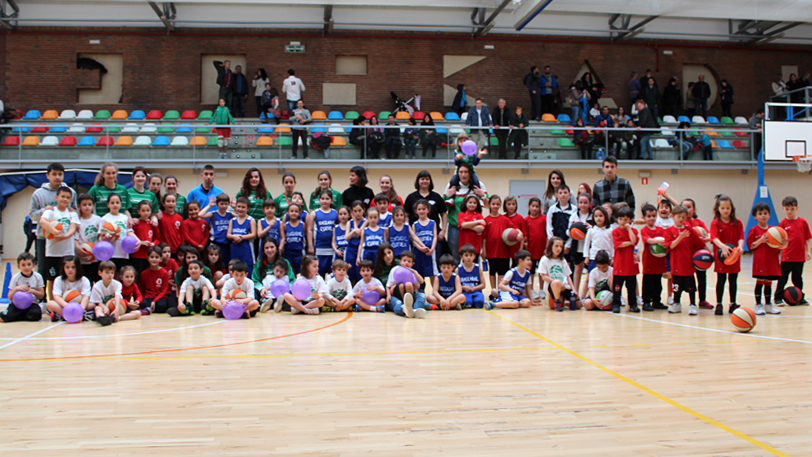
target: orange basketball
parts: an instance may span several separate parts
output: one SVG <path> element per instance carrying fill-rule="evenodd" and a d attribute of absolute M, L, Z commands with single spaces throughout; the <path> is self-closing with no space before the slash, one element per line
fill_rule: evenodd
<path fill-rule="evenodd" d="M 46 239 L 51 240 L 53 240 L 56 235 L 63 232 L 63 226 L 60 221 L 53 220 L 49 221 L 55 230 L 55 232 L 51 232 L 46 229 L 43 226 L 43 231 L 46 235 Z"/>
<path fill-rule="evenodd" d="M 707 236 L 707 231 L 701 226 L 697 226 L 693 228 L 695 229 L 694 230 L 700 238 L 703 238 Z"/>
<path fill-rule="evenodd" d="M 740 307 L 733 312 L 731 316 L 731 321 L 737 331 L 744 333 L 751 331 L 756 326 L 756 315 L 752 309 L 744 307 Z"/>
<path fill-rule="evenodd" d="M 731 253 L 731 255 L 724 259 L 723 263 L 728 266 L 730 266 L 734 265 L 738 262 L 740 257 L 740 253 L 738 249 L 734 249 Z"/>
<path fill-rule="evenodd" d="M 767 237 L 767 245 L 778 250 L 787 239 L 787 233 L 783 228 L 778 226 L 770 227 L 766 233 Z"/>
<path fill-rule="evenodd" d="M 223 298 L 226 300 L 236 300 L 245 299 L 247 296 L 245 292 L 239 289 L 235 289 L 226 294 L 227 295 Z"/>
<path fill-rule="evenodd" d="M 121 235 L 121 228 L 117 224 L 109 222 L 105 222 L 99 229 L 99 233 L 111 238 L 111 242 L 115 243 L 119 239 Z"/>
<path fill-rule="evenodd" d="M 126 306 L 122 300 L 116 300 L 116 298 L 112 298 L 105 303 L 110 313 L 113 313 L 118 306 L 120 316 L 126 312 Z"/>
<path fill-rule="evenodd" d="M 80 292 L 75 290 L 71 290 L 64 295 L 63 298 L 66 302 L 81 303 L 83 297 L 82 296 Z"/>
<path fill-rule="evenodd" d="M 93 262 L 96 260 L 93 254 L 94 243 L 86 242 L 80 245 L 79 255 L 80 259 L 86 262 Z"/>

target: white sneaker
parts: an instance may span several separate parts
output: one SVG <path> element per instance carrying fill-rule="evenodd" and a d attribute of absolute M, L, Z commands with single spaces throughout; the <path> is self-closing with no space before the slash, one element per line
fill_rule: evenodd
<path fill-rule="evenodd" d="M 283 303 L 283 299 L 284 298 L 280 297 L 275 300 L 273 309 L 275 313 L 280 313 L 282 310 Z M 294 309 L 293 307 L 292 310 Z"/>
<path fill-rule="evenodd" d="M 673 314 L 677 313 L 681 313 L 681 304 L 679 303 L 672 303 L 669 307 L 668 312 Z"/>
<path fill-rule="evenodd" d="M 544 290 L 540 290 L 538 295 L 540 300 L 545 300 L 547 297 L 546 292 Z"/>
<path fill-rule="evenodd" d="M 541 299 L 539 294 L 538 292 L 534 290 L 531 294 L 531 297 L 533 301 L 538 301 Z"/>
<path fill-rule="evenodd" d="M 414 317 L 420 319 L 426 318 L 425 317 L 427 313 L 426 310 L 422 308 L 419 308 L 414 310 Z"/>
<path fill-rule="evenodd" d="M 773 305 L 779 307 L 784 307 L 785 305 L 785 304 L 782 300 L 781 302 L 777 302 Z"/>
<path fill-rule="evenodd" d="M 690 304 L 688 314 L 691 315 L 697 315 L 698 313 L 698 309 L 697 305 L 693 304 Z"/>
<path fill-rule="evenodd" d="M 621 306 L 626 306 L 627 302 L 626 304 L 626 298 L 622 296 L 621 299 Z"/>
<path fill-rule="evenodd" d="M 269 311 L 274 301 L 274 299 L 267 299 L 262 305 L 260 309 L 260 313 L 265 313 Z"/>
<path fill-rule="evenodd" d="M 305 311 L 306 314 L 311 315 L 316 315 L 320 314 L 320 312 L 319 308 L 306 308 Z"/>
<path fill-rule="evenodd" d="M 667 305 L 670 306 L 674 304 L 674 302 L 673 297 L 668 297 L 667 300 Z"/>
<path fill-rule="evenodd" d="M 637 302 L 639 307 L 642 307 L 643 305 L 643 301 L 641 296 L 637 296 Z"/>
<path fill-rule="evenodd" d="M 291 307 L 291 314 L 298 314 L 303 312 L 299 310 L 299 309 L 292 306 Z M 281 310 L 281 306 L 279 306 L 280 312 Z M 275 313 L 276 311 L 277 313 L 276 309 L 275 307 Z"/>
<path fill-rule="evenodd" d="M 781 311 L 771 304 L 769 304 L 765 306 L 765 309 L 768 314 L 781 314 Z"/>
<path fill-rule="evenodd" d="M 763 304 L 756 304 L 755 309 L 755 314 L 758 315 L 766 315 L 765 309 Z"/>
<path fill-rule="evenodd" d="M 407 318 L 415 318 L 415 312 L 413 308 L 414 297 L 409 293 L 405 293 L 403 299 L 403 311 Z"/>

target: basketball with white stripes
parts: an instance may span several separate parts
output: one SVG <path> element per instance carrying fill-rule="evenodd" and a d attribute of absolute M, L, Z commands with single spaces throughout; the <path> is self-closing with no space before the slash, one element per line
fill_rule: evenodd
<path fill-rule="evenodd" d="M 740 307 L 734 311 L 731 316 L 731 321 L 736 330 L 743 333 L 746 333 L 752 330 L 756 324 L 756 315 L 752 309 L 744 307 Z"/>

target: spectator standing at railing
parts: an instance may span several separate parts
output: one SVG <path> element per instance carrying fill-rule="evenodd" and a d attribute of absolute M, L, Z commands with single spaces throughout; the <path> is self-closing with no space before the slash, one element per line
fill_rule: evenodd
<path fill-rule="evenodd" d="M 259 118 L 263 111 L 263 107 L 262 96 L 266 89 L 266 85 L 270 86 L 270 81 L 265 70 L 263 68 L 259 68 L 257 72 L 252 81 L 252 86 L 254 89 L 254 93 L 256 104 L 257 111 L 257 115 Z"/>
<path fill-rule="evenodd" d="M 302 92 L 305 91 L 305 87 L 301 79 L 295 77 L 295 72 L 292 68 L 287 71 L 289 76 L 283 82 L 282 90 L 286 95 L 288 110 L 289 112 L 293 112 L 297 106 L 297 102 L 302 99 Z"/>
<path fill-rule="evenodd" d="M 677 109 L 681 102 L 681 92 L 678 83 L 678 79 L 675 75 L 669 81 L 662 94 L 663 115 L 677 116 Z"/>
<path fill-rule="evenodd" d="M 302 144 L 303 158 L 308 159 L 308 149 L 307 142 L 308 132 L 305 126 L 311 122 L 312 118 L 310 111 L 304 107 L 304 103 L 302 100 L 298 100 L 296 109 L 293 110 L 292 115 L 292 158 L 296 160 L 298 152 L 298 144 L 299 138 L 301 138 Z"/>
<path fill-rule="evenodd" d="M 461 115 L 465 112 L 465 108 L 467 104 L 467 98 L 465 92 L 465 84 L 457 84 L 457 92 L 454 99 L 452 103 L 452 110 L 457 113 L 458 116 L 463 116 Z"/>
<path fill-rule="evenodd" d="M 657 124 L 656 119 L 650 109 L 646 106 L 646 102 L 642 99 L 637 101 L 637 106 L 639 114 L 639 117 L 637 130 L 652 128 L 656 128 Z M 653 133 L 652 131 L 640 131 L 640 155 L 636 158 L 639 160 L 653 160 L 653 156 L 650 142 L 650 138 Z"/>
<path fill-rule="evenodd" d="M 530 118 L 535 121 L 539 121 L 541 116 L 540 112 L 541 110 L 541 95 L 539 86 L 540 76 L 540 72 L 536 66 L 532 66 L 529 73 L 524 77 L 523 82 L 528 89 L 531 101 L 531 109 Z"/>
<path fill-rule="evenodd" d="M 475 102 L 475 106 L 470 109 L 466 122 L 466 124 L 470 129 L 470 137 L 472 141 L 475 141 L 480 148 L 487 147 L 489 140 L 489 136 L 488 129 L 492 128 L 493 126 L 487 107 L 483 106 L 482 100 L 477 98 Z"/>
<path fill-rule="evenodd" d="M 506 101 L 503 99 L 499 99 L 497 107 L 493 111 L 491 118 L 494 126 L 494 133 L 497 138 L 499 145 L 499 149 L 498 158 L 505 161 L 508 142 L 508 138 L 511 114 L 509 110 L 506 106 Z"/>
<path fill-rule="evenodd" d="M 249 90 L 248 82 L 246 77 L 242 72 L 242 67 L 238 64 L 235 68 L 234 79 L 234 83 L 232 88 L 233 96 L 232 112 L 235 117 L 245 118 L 245 108 Z"/>
<path fill-rule="evenodd" d="M 510 120 L 510 136 L 508 140 L 511 145 L 512 143 L 514 150 L 514 160 L 518 160 L 520 157 L 522 148 L 529 144 L 529 136 L 526 129 L 529 124 L 527 116 L 523 114 L 522 107 L 516 107 L 515 114 Z"/>
<path fill-rule="evenodd" d="M 610 153 L 611 148 L 615 141 L 614 134 L 606 128 L 611 128 L 615 127 L 613 116 L 610 115 L 608 106 L 603 106 L 600 114 L 595 119 L 594 126 L 599 128 L 594 131 L 594 141 L 597 146 L 606 146 L 606 155 Z M 608 145 L 607 142 L 607 134 L 608 136 Z"/>
<path fill-rule="evenodd" d="M 661 99 L 661 95 L 659 90 L 655 83 L 655 81 L 653 78 L 649 78 L 646 85 L 643 90 L 643 98 L 645 101 L 654 118 L 656 119 L 658 115 L 658 111 L 657 107 Z"/>
<path fill-rule="evenodd" d="M 438 135 L 433 127 L 435 125 L 431 116 L 427 114 L 424 118 L 421 124 L 420 135 L 420 142 L 423 147 L 423 152 L 422 157 L 426 158 L 428 148 L 431 148 L 432 152 L 431 158 L 435 158 L 438 141 Z"/>
<path fill-rule="evenodd" d="M 542 113 L 551 113 L 555 114 L 555 99 L 554 95 L 557 93 L 558 87 L 558 83 L 556 77 L 552 74 L 550 65 L 545 65 L 543 74 L 540 75 L 539 82 L 539 86 L 541 90 L 541 99 Z"/>
<path fill-rule="evenodd" d="M 700 109 L 702 112 L 702 116 L 707 117 L 708 101 L 711 94 L 711 89 L 709 85 L 705 80 L 704 75 L 698 75 L 698 81 L 693 85 L 692 91 L 695 101 L 695 106 L 694 115 L 699 115 Z"/>
<path fill-rule="evenodd" d="M 753 150 L 756 157 L 759 153 L 761 149 L 762 145 L 763 126 L 763 122 L 765 115 L 764 109 L 760 109 L 753 114 L 749 122 L 749 130 L 756 130 L 759 132 L 751 133 L 753 145 Z"/>
<path fill-rule="evenodd" d="M 218 99 L 224 99 L 226 102 L 226 106 L 232 106 L 232 88 L 234 80 L 234 73 L 230 70 L 231 63 L 229 59 L 224 61 L 213 61 L 213 64 L 217 71 L 217 77 L 216 82 L 219 87 Z"/>
<path fill-rule="evenodd" d="M 732 118 L 731 111 L 731 107 L 733 103 L 734 88 L 730 85 L 726 79 L 722 79 L 720 83 L 721 87 L 720 94 L 723 116 L 730 117 Z"/>

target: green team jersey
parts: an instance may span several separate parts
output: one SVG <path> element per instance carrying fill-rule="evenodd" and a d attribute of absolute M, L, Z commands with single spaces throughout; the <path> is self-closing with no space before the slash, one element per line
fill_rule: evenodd
<path fill-rule="evenodd" d="M 185 220 L 188 216 L 186 212 L 187 201 L 185 196 L 181 194 L 176 194 L 176 205 L 175 212 L 180 215 L 181 215 Z"/>
<path fill-rule="evenodd" d="M 330 208 L 337 210 L 343 205 L 342 193 L 337 191 L 334 189 L 330 189 L 333 197 L 333 201 Z M 311 209 L 316 209 L 320 208 L 319 196 L 320 192 L 311 193 L 309 205 Z"/>
<path fill-rule="evenodd" d="M 283 193 L 277 196 L 274 200 L 277 206 L 276 213 L 276 217 L 281 219 L 286 212 L 291 202 L 291 197 Z M 301 213 L 305 213 L 308 211 L 306 202 L 303 209 Z M 264 218 L 264 215 L 261 217 Z"/>
<path fill-rule="evenodd" d="M 89 195 L 93 198 L 95 214 L 102 217 L 109 212 L 107 205 L 108 198 L 113 193 L 117 193 L 121 198 L 122 204 L 120 212 L 123 213 L 130 208 L 131 204 L 130 195 L 127 189 L 123 186 L 117 183 L 115 188 L 111 189 L 103 185 L 95 185 L 88 191 Z"/>
<path fill-rule="evenodd" d="M 256 194 L 256 190 L 252 190 L 249 196 L 245 196 L 239 191 L 235 198 L 244 197 L 249 198 L 249 205 L 248 214 L 253 218 L 258 221 L 265 218 L 263 208 L 263 204 L 266 199 L 272 199 L 272 196 L 270 192 L 266 191 L 266 195 L 263 197 L 258 197 Z"/>
<path fill-rule="evenodd" d="M 145 188 L 143 192 L 140 192 L 133 187 L 133 188 L 128 189 L 129 196 L 131 203 L 130 212 L 131 216 L 136 217 L 137 211 L 137 206 L 140 202 L 145 200 L 149 202 L 151 207 L 151 212 L 154 214 L 160 210 L 157 198 L 154 193 Z"/>

